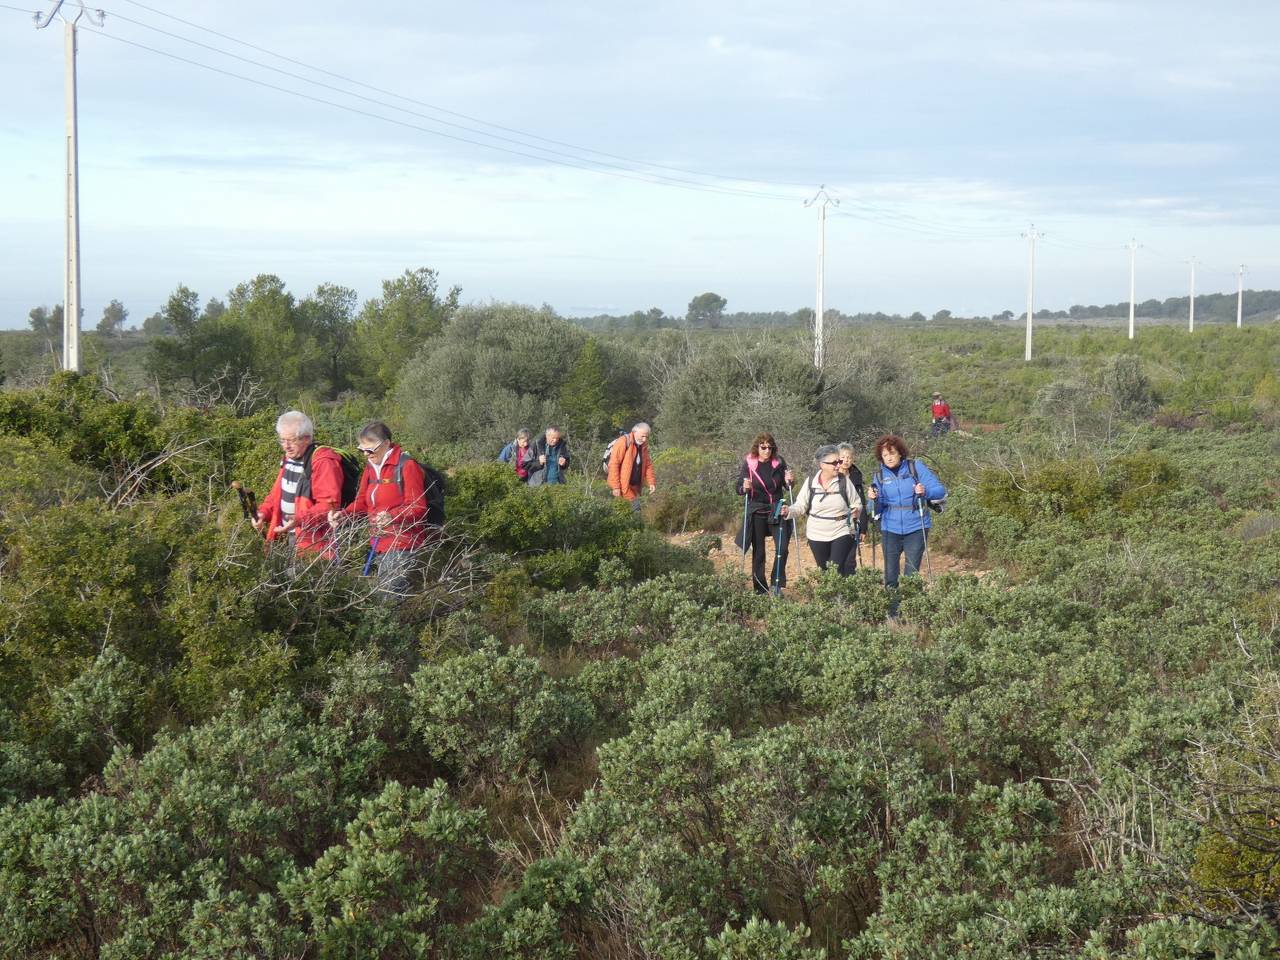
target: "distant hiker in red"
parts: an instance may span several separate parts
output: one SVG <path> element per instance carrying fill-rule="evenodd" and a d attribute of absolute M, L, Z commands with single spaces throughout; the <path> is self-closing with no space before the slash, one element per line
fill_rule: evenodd
<path fill-rule="evenodd" d="M 932 396 L 931 415 L 932 420 L 931 431 L 932 436 L 936 437 L 947 433 L 954 428 L 955 424 L 951 409 L 939 392 L 934 392 Z"/>
<path fill-rule="evenodd" d="M 340 455 L 332 449 L 315 445 L 313 438 L 314 428 L 311 419 L 299 411 L 288 411 L 277 419 L 276 430 L 283 453 L 280 471 L 270 492 L 261 503 L 258 520 L 253 523 L 256 529 L 265 529 L 267 541 L 286 538 L 298 552 L 318 552 L 326 556 L 333 556 L 332 530 L 328 518 L 329 510 L 341 508 L 344 476 Z"/>
<path fill-rule="evenodd" d="M 427 489 L 428 483 L 425 470 L 398 445 L 392 442 L 390 429 L 384 423 L 375 421 L 362 426 L 358 436 L 358 449 L 367 461 L 355 499 L 343 510 L 330 511 L 329 520 L 335 526 L 357 517 L 367 517 L 370 529 L 369 565 L 376 559 L 378 584 L 384 591 L 401 596 L 408 593 L 408 575 L 414 552 L 426 543 L 429 533 L 428 525 L 430 500 Z"/>

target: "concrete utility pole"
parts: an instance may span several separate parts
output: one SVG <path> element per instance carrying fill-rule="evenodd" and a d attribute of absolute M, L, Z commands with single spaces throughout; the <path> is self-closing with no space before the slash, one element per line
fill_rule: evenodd
<path fill-rule="evenodd" d="M 1136 250 L 1141 246 L 1136 240 L 1131 238 L 1128 248 L 1130 252 L 1130 286 L 1129 309 L 1128 339 L 1133 340 L 1135 336 L 1135 270 Z"/>
<path fill-rule="evenodd" d="M 825 192 L 825 185 L 821 185 L 813 198 L 805 202 L 806 207 L 817 205 L 819 213 L 819 221 L 818 230 L 819 234 L 817 268 L 814 361 L 815 368 L 821 373 L 824 365 L 824 319 L 825 309 L 824 298 L 825 232 L 826 210 L 828 205 L 839 206 L 839 200 L 831 197 Z"/>
<path fill-rule="evenodd" d="M 1023 234 L 1029 241 L 1029 266 L 1025 350 L 1024 360 L 1028 362 L 1032 359 L 1032 335 L 1034 304 L 1035 265 L 1035 249 L 1036 241 L 1044 235 L 1038 233 L 1032 223 L 1027 233 Z"/>
<path fill-rule="evenodd" d="M 101 9 L 90 13 L 82 0 L 78 0 L 71 17 L 61 11 L 66 0 L 55 0 L 52 9 L 43 16 L 37 12 L 34 16 L 36 29 L 44 29 L 57 17 L 64 22 L 66 136 L 66 192 L 63 368 L 79 373 L 81 368 L 79 342 L 82 307 L 79 238 L 79 218 L 77 90 L 76 60 L 77 44 L 77 22 L 87 14 L 91 22 L 101 26 L 105 20 L 105 13 Z"/>
<path fill-rule="evenodd" d="M 1197 263 L 1196 258 L 1192 257 L 1188 262 L 1190 265 L 1190 286 L 1189 309 L 1189 332 L 1194 334 L 1195 308 L 1195 271 Z"/>
<path fill-rule="evenodd" d="M 1245 271 L 1245 265 L 1241 264 L 1238 269 L 1238 288 L 1237 311 L 1237 328 L 1242 328 L 1243 306 L 1243 278 Z"/>

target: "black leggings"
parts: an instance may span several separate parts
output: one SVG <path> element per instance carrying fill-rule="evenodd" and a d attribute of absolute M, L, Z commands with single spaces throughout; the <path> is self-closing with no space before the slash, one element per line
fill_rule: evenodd
<path fill-rule="evenodd" d="M 812 553 L 819 568 L 825 570 L 829 562 L 835 564 L 837 570 L 843 575 L 851 575 L 856 565 L 856 554 L 854 550 L 854 538 L 849 534 L 832 541 L 808 541 Z"/>
<path fill-rule="evenodd" d="M 788 554 L 789 521 L 781 539 L 781 548 L 774 563 L 766 575 L 766 543 L 773 535 L 775 528 L 768 523 L 769 513 L 754 513 L 750 516 L 752 556 L 753 587 L 756 593 L 767 593 L 771 582 L 780 588 L 786 586 L 786 565 Z"/>

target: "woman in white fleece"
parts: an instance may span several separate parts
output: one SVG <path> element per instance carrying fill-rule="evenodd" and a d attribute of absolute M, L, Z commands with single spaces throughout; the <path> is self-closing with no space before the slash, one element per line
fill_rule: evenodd
<path fill-rule="evenodd" d="M 824 570 L 830 561 L 843 573 L 851 572 L 845 563 L 855 544 L 855 532 L 862 502 L 850 478 L 839 473 L 841 461 L 838 446 L 827 445 L 819 448 L 816 455 L 817 474 L 805 478 L 790 511 L 797 516 L 808 515 L 806 534 L 810 548 L 819 567 Z"/>

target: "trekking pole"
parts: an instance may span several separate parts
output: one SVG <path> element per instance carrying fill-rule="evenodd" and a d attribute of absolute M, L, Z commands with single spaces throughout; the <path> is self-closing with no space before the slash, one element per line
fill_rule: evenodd
<path fill-rule="evenodd" d="M 791 542 L 795 542 L 798 538 L 798 531 L 793 509 L 794 502 L 792 484 L 787 484 L 787 493 L 788 517 L 791 530 Z M 796 575 L 797 579 L 802 575 L 802 567 L 803 557 L 802 552 L 798 548 L 797 553 Z"/>
<path fill-rule="evenodd" d="M 746 560 L 748 541 L 749 494 L 744 494 L 743 526 L 742 539 L 742 571 L 744 575 L 746 571 Z"/>
<path fill-rule="evenodd" d="M 785 528 L 783 524 L 780 523 L 774 526 L 775 557 L 773 581 L 770 586 L 771 593 L 775 598 L 781 595 L 781 589 L 778 583 L 781 569 L 780 563 L 782 555 L 783 541 L 785 536 L 784 532 Z"/>
<path fill-rule="evenodd" d="M 925 500 L 923 495 L 916 495 L 918 505 L 917 511 L 921 521 L 921 530 L 924 542 L 924 557 L 926 564 L 927 580 L 932 581 L 931 560 L 928 544 L 928 528 L 926 523 L 925 506 Z"/>
<path fill-rule="evenodd" d="M 232 482 L 231 487 L 237 492 L 244 519 L 255 521 L 259 520 L 255 496 L 251 490 L 246 489 L 239 480 Z"/>
<path fill-rule="evenodd" d="M 362 576 L 369 576 L 373 564 L 376 557 L 380 536 L 374 536 L 363 567 Z"/>

